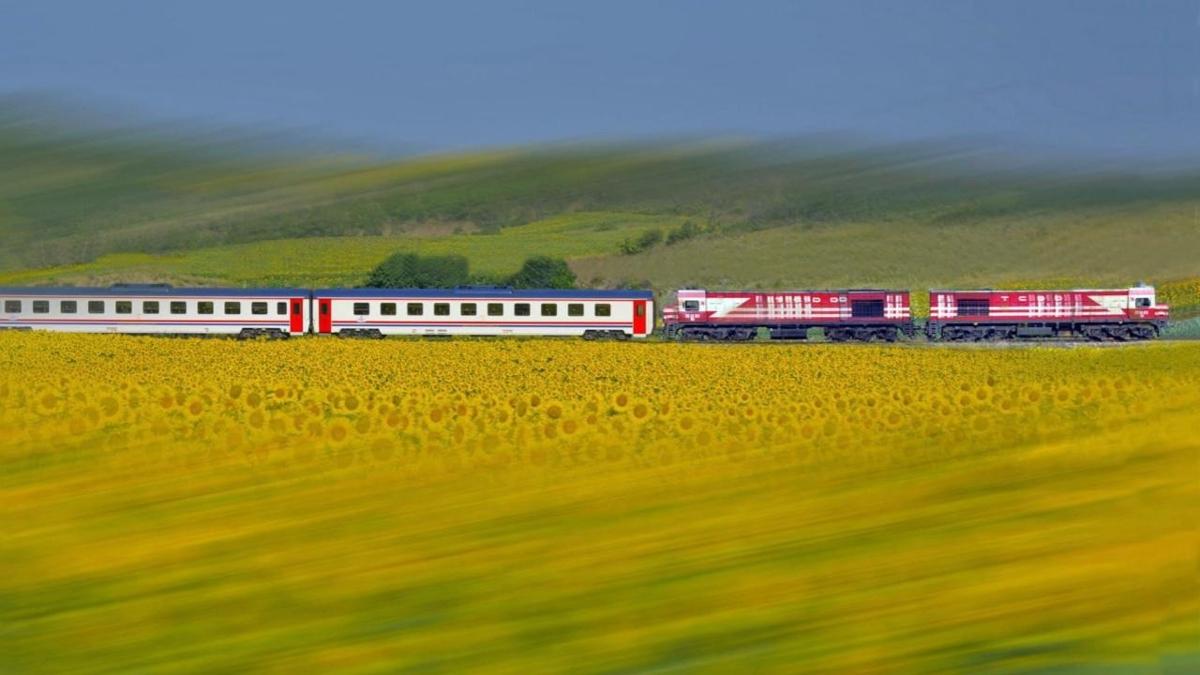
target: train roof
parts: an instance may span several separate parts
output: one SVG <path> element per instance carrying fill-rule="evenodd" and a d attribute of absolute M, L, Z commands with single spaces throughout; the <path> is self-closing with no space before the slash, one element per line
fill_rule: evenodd
<path fill-rule="evenodd" d="M 385 296 L 392 297 L 419 298 L 481 298 L 512 299 L 530 298 L 543 299 L 613 299 L 653 300 L 652 291 L 634 290 L 543 289 L 517 289 L 498 287 L 460 287 L 452 289 L 371 288 L 345 289 L 318 289 L 313 291 L 314 295 L 321 297 L 342 298 L 376 298 Z"/>
<path fill-rule="evenodd" d="M 255 297 L 308 296 L 309 290 L 297 288 L 264 288 L 198 287 L 178 288 L 168 285 L 150 284 L 146 285 L 124 284 L 104 287 L 61 286 L 57 287 L 42 286 L 28 287 L 0 287 L 0 295 L 40 296 L 109 297 L 119 296 L 142 297 L 160 296 L 165 297 Z"/>

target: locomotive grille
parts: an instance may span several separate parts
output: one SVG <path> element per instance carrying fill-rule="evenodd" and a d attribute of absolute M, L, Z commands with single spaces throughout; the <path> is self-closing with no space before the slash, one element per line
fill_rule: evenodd
<path fill-rule="evenodd" d="M 851 302 L 851 316 L 857 318 L 880 318 L 884 317 L 884 304 L 883 300 L 855 300 Z"/>

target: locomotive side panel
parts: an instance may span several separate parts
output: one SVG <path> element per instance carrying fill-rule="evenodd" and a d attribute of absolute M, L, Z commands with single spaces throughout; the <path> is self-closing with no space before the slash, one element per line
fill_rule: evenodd
<path fill-rule="evenodd" d="M 1144 286 L 1125 289 L 1013 290 L 936 290 L 930 292 L 930 315 L 926 331 L 931 339 L 1007 339 L 1027 337 L 1057 337 L 1082 336 L 1094 339 L 1144 339 L 1155 337 L 1168 320 L 1170 308 L 1155 303 L 1154 288 Z"/>

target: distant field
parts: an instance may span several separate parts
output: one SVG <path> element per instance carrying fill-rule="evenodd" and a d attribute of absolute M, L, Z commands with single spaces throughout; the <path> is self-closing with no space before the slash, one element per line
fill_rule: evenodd
<path fill-rule="evenodd" d="M 616 253 L 621 242 L 652 228 L 673 228 L 683 221 L 680 217 L 622 213 L 581 213 L 563 215 L 490 233 L 289 239 L 222 246 L 164 255 L 120 254 L 105 256 L 92 263 L 34 270 L 0 273 L 0 284 L 43 284 L 53 282 L 83 285 L 127 281 L 166 281 L 182 283 L 253 285 L 350 286 L 362 284 L 372 268 L 392 253 L 400 251 L 428 254 L 459 254 L 468 257 L 473 273 L 502 276 L 516 271 L 527 256 L 537 254 L 568 258 Z"/>

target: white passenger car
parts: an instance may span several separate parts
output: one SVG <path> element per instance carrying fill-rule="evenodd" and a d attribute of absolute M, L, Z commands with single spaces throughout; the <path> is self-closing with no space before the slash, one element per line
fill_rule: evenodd
<path fill-rule="evenodd" d="M 74 287 L 51 287 L 0 288 L 0 329 L 16 329 L 95 333 L 175 334 L 259 336 L 282 337 L 305 334 L 309 329 L 310 291 L 303 289 L 174 288 L 167 285 L 116 285 L 106 288 Z"/>
<path fill-rule="evenodd" d="M 654 323 L 653 294 L 647 291 L 605 290 L 520 290 L 492 287 L 466 287 L 450 290 L 388 289 L 326 289 L 313 291 L 316 333 L 382 337 L 388 335 L 472 335 L 581 336 L 585 338 L 613 338 L 646 337 L 652 332 Z"/>

